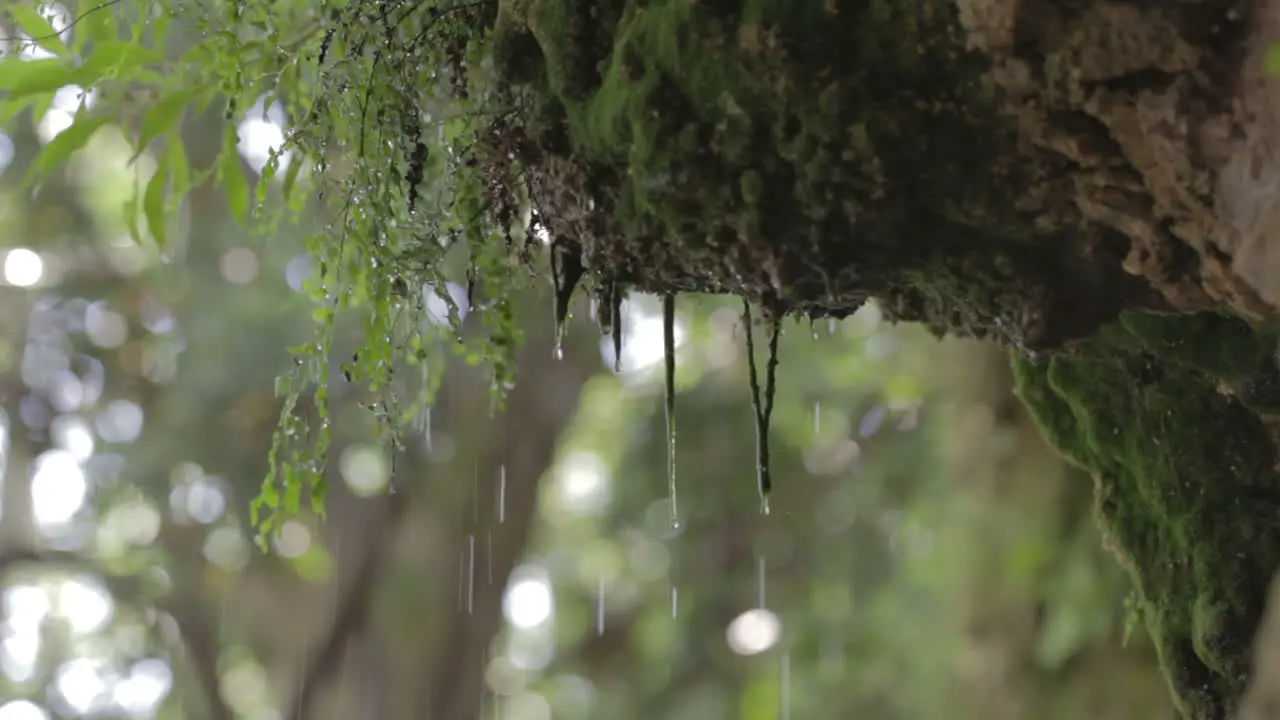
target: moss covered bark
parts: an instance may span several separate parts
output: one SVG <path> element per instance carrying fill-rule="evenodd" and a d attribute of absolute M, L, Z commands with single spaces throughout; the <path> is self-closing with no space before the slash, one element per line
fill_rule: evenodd
<path fill-rule="evenodd" d="M 1144 619 L 1156 639 L 1178 703 L 1189 718 L 1226 718 L 1245 687 L 1249 645 L 1280 550 L 1280 505 L 1274 412 L 1280 412 L 1280 382 L 1275 365 L 1274 309 L 1231 268 L 1241 232 L 1219 209 L 1233 206 L 1227 176 L 1260 142 L 1256 123 L 1233 98 L 1254 6 L 1225 0 L 1183 3 L 1023 0 L 601 0 L 502 0 L 492 34 L 495 68 L 520 112 L 495 147 L 499 163 L 518 158 L 533 206 L 557 247 L 580 254 L 589 285 L 652 291 L 738 293 L 792 312 L 842 316 L 874 296 L 897 318 L 923 321 L 939 331 L 996 337 L 1014 345 L 1020 390 L 1052 442 L 1096 477 L 1098 515 L 1141 592 Z"/>
<path fill-rule="evenodd" d="M 775 300 L 793 311 L 842 315 L 876 296 L 900 317 L 924 320 L 939 329 L 1001 334 L 1027 346 L 1046 346 L 1087 334 L 1125 305 L 1146 301 L 1145 288 L 1120 270 L 1123 248 L 1100 232 L 1080 233 L 1078 218 L 1043 210 L 1063 200 L 1029 195 L 1028 188 L 1044 186 L 1054 167 L 1023 162 L 1016 119 L 1002 113 L 1002 93 L 983 79 L 989 64 L 968 50 L 951 1 L 928 0 L 919 3 L 756 0 L 747 2 L 511 0 L 501 6 L 494 48 L 499 67 L 529 109 L 524 131 L 534 204 L 555 238 L 580 246 L 594 275 L 654 291 L 734 292 Z"/>
<path fill-rule="evenodd" d="M 1072 353 L 1039 360 L 1017 356 L 1015 366 L 1020 391 L 1050 440 L 1068 456 L 1095 474 L 1097 515 L 1122 562 L 1131 570 L 1142 599 L 1141 612 L 1155 640 L 1180 706 L 1191 718 L 1224 718 L 1246 685 L 1251 638 L 1262 612 L 1270 579 L 1280 561 L 1280 486 L 1270 412 L 1276 409 L 1275 332 L 1218 315 L 1183 317 L 1127 315 Z"/>

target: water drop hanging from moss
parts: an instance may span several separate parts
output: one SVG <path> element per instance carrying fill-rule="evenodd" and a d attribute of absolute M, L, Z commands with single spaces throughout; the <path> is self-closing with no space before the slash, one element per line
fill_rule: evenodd
<path fill-rule="evenodd" d="M 755 354 L 750 301 L 743 298 L 743 320 L 746 336 L 749 376 L 755 420 L 757 452 L 757 482 L 761 503 L 761 512 L 767 515 L 770 511 L 769 498 L 772 487 L 769 450 L 769 428 L 774 402 L 776 383 L 776 369 L 778 362 L 778 345 L 781 327 L 780 314 L 776 310 L 770 312 L 771 330 L 765 373 L 765 386 L 762 400 Z"/>
<path fill-rule="evenodd" d="M 664 404 L 666 424 L 668 461 L 667 469 L 672 528 L 679 528 L 679 519 L 677 499 L 675 452 L 675 347 L 674 334 L 675 294 L 666 294 L 663 300 L 663 332 L 665 375 Z"/>
<path fill-rule="evenodd" d="M 554 294 L 555 339 L 554 352 L 556 359 L 563 358 L 563 341 L 569 308 L 573 293 L 584 272 L 584 268 L 580 254 L 565 243 L 558 240 L 551 245 L 551 265 Z"/>

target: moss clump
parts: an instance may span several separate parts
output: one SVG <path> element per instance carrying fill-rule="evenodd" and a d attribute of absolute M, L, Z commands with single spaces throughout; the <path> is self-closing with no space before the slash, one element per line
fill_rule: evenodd
<path fill-rule="evenodd" d="M 505 87 L 520 102 L 525 176 L 542 220 L 554 236 L 584 249 L 590 277 L 656 292 L 691 291 L 773 296 L 794 312 L 839 315 L 854 311 L 869 297 L 879 297 L 896 317 L 924 320 L 939 330 L 1001 335 L 1036 346 L 1079 336 L 1113 317 L 1128 284 L 1069 260 L 1080 244 L 1011 202 L 1031 180 L 1018 169 L 1016 130 L 998 111 L 999 100 L 979 81 L 986 61 L 965 50 L 951 0 L 928 0 L 906 5 L 885 0 L 604 0 L 509 0 L 501 4 L 493 34 L 494 57 Z"/>
<path fill-rule="evenodd" d="M 1050 440 L 1070 458 L 1093 473 L 1097 484 L 1097 512 L 1110 540 L 1131 572 L 1142 599 L 1141 612 L 1157 645 L 1180 709 L 1190 718 L 1228 718 L 1246 686 L 1253 633 L 1264 606 L 1267 586 L 1280 561 L 1280 492 L 1275 441 L 1265 413 L 1278 374 L 1273 360 L 1278 333 L 1219 315 L 1169 316 L 1129 314 L 1074 350 L 1043 359 L 1020 356 L 1014 359 L 1019 391 Z"/>

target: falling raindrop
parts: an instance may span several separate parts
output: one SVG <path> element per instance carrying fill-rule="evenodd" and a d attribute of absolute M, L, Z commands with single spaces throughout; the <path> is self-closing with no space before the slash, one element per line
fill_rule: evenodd
<path fill-rule="evenodd" d="M 475 537 L 472 533 L 468 538 L 468 556 L 467 579 L 467 610 L 469 615 L 473 614 L 474 606 L 475 555 Z"/>
<path fill-rule="evenodd" d="M 673 584 L 671 588 L 671 610 L 672 618 L 675 619 L 678 617 L 678 587 Z"/>
<path fill-rule="evenodd" d="M 777 311 L 771 313 L 771 331 L 765 373 L 765 386 L 762 400 L 755 357 L 750 301 L 743 298 L 743 324 L 746 334 L 748 366 L 753 408 L 755 416 L 757 455 L 757 482 L 761 503 L 761 512 L 766 515 L 770 514 L 769 498 L 772 487 L 769 450 L 769 428 L 774 402 L 776 387 L 776 370 L 778 362 L 778 345 L 781 323 Z"/>
<path fill-rule="evenodd" d="M 819 335 L 815 325 L 815 321 L 811 316 L 810 321 L 810 332 L 812 340 L 815 341 L 819 340 Z"/>
<path fill-rule="evenodd" d="M 598 636 L 602 636 L 604 632 L 605 622 L 605 582 L 603 577 L 598 578 L 596 614 L 596 631 Z"/>
<path fill-rule="evenodd" d="M 837 333 L 838 327 L 838 321 L 834 318 L 828 318 L 827 325 L 828 331 L 828 335 L 833 335 Z"/>
<path fill-rule="evenodd" d="M 815 437 L 821 435 L 821 405 L 820 401 L 815 401 L 813 409 L 813 433 Z"/>
<path fill-rule="evenodd" d="M 498 519 L 500 524 L 504 522 L 505 516 L 505 497 L 507 473 L 505 463 L 500 465 L 497 497 Z"/>
<path fill-rule="evenodd" d="M 463 609 L 465 601 L 466 568 L 465 551 L 460 553 L 458 563 L 458 594 L 457 601 L 459 610 Z"/>
<path fill-rule="evenodd" d="M 675 300 L 674 294 L 664 295 L 663 306 L 664 356 L 665 364 L 665 410 L 668 460 L 667 469 L 671 518 L 672 529 L 680 528 L 677 501 L 675 450 L 676 441 L 675 418 L 675 349 L 674 334 Z"/>
<path fill-rule="evenodd" d="M 790 716 L 790 689 L 791 673 L 790 652 L 786 651 L 782 656 L 780 663 L 781 676 L 780 679 L 780 697 L 779 720 L 789 720 Z"/>
<path fill-rule="evenodd" d="M 758 607 L 762 609 L 766 608 L 766 559 L 762 554 L 758 559 Z"/>
<path fill-rule="evenodd" d="M 492 529 L 487 529 L 486 534 L 487 560 L 487 583 L 492 586 L 493 583 L 493 544 Z"/>

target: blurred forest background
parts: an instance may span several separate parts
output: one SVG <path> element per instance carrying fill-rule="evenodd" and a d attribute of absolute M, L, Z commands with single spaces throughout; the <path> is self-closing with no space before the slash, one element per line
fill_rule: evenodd
<path fill-rule="evenodd" d="M 172 255 L 166 259 L 130 241 L 119 207 L 150 169 L 145 155 L 132 165 L 124 128 L 105 126 L 61 173 L 32 192 L 20 187 L 31 158 L 94 96 L 68 86 L 49 107 L 3 121 L 0 137 L 0 427 L 4 468 L 0 513 L 0 720 L 63 718 L 315 718 L 572 720 L 581 718 L 1168 719 L 1172 714 L 1156 661 L 1140 627 L 1126 636 L 1127 583 L 1091 520 L 1091 483 L 1045 448 L 1015 397 L 1001 350 L 882 323 L 873 306 L 842 322 L 785 325 L 772 434 L 775 490 L 770 516 L 761 515 L 755 487 L 754 429 L 739 303 L 729 298 L 681 298 L 678 308 L 677 476 L 682 527 L 670 528 L 662 389 L 662 332 L 658 300 L 635 295 L 627 302 L 621 373 L 584 300 L 575 307 L 563 359 L 555 359 L 550 282 L 529 289 L 522 316 L 527 342 L 506 411 L 492 415 L 484 372 L 452 360 L 421 435 L 393 458 L 377 441 L 365 394 L 342 380 L 340 361 L 361 343 L 358 317 L 345 324 L 333 362 L 335 444 L 329 517 L 292 519 L 265 555 L 255 548 L 247 510 L 264 474 L 279 407 L 273 379 L 288 367 L 287 346 L 308 340 L 312 326 L 302 225 L 251 236 L 232 220 L 221 190 L 197 189 L 176 215 Z M 245 171 L 260 170 L 289 123 L 276 108 L 260 105 L 239 118 Z M 221 117 L 194 121 L 186 137 L 193 167 L 216 154 Z M 464 297 L 459 288 L 422 289 L 443 313 L 437 291 Z"/>

